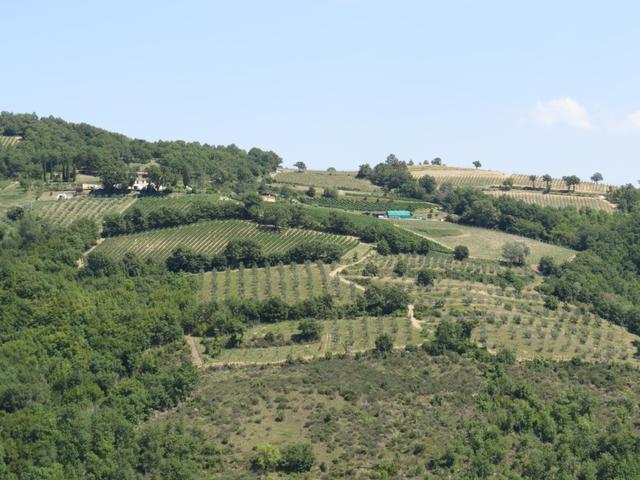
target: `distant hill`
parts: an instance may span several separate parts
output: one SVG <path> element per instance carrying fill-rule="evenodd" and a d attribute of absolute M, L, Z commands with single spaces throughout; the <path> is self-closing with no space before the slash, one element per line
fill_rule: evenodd
<path fill-rule="evenodd" d="M 56 117 L 39 117 L 34 114 L 17 114 L 2 112 L 0 116 L 0 146 L 15 146 L 15 148 L 0 148 L 0 178 L 23 178 L 65 182 L 74 181 L 77 172 L 95 174 L 104 169 L 124 165 L 144 164 L 154 160 L 166 167 L 185 184 L 212 183 L 217 186 L 236 185 L 252 181 L 275 170 L 281 162 L 281 158 L 273 152 L 253 148 L 247 152 L 235 145 L 215 146 L 196 142 L 172 141 L 151 142 L 132 138 L 83 123 L 72 123 Z"/>

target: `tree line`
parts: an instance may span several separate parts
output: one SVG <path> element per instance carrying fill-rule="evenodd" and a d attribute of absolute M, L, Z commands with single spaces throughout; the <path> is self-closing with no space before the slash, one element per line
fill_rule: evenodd
<path fill-rule="evenodd" d="M 297 228 L 357 237 L 364 242 L 376 243 L 380 254 L 417 253 L 425 254 L 433 250 L 443 249 L 412 233 L 397 228 L 387 222 L 382 222 L 370 217 L 340 212 L 304 205 L 296 205 L 284 202 L 270 203 L 262 202 L 256 194 L 245 196 L 243 203 L 231 202 L 196 202 L 185 209 L 180 209 L 169 206 L 146 212 L 134 206 L 128 209 L 122 214 L 110 214 L 105 217 L 103 223 L 103 236 L 111 236 L 139 232 L 147 229 L 160 228 L 193 223 L 204 220 L 241 219 L 249 220 L 278 229 L 286 227 Z"/>
<path fill-rule="evenodd" d="M 34 114 L 16 114 L 3 111 L 0 115 L 0 135 L 19 135 L 23 139 L 13 148 L 0 149 L 0 176 L 6 178 L 32 180 L 74 182 L 78 172 L 99 175 L 107 192 L 126 190 L 135 176 L 135 169 L 130 168 L 132 164 L 145 164 L 154 160 L 158 165 L 152 169 L 157 183 L 168 185 L 175 184 L 179 179 L 184 185 L 201 188 L 211 185 L 217 188 L 224 187 L 239 191 L 254 191 L 256 179 L 273 171 L 283 160 L 274 152 L 253 148 L 248 152 L 234 145 L 216 146 L 196 142 L 170 141 L 151 142 L 131 138 L 83 123 L 76 124 L 53 117 L 39 117 Z"/>

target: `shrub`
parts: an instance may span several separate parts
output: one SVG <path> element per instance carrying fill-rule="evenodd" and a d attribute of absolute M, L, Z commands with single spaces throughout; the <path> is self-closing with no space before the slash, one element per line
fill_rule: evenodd
<path fill-rule="evenodd" d="M 385 353 L 389 352 L 393 350 L 393 338 L 388 334 L 383 334 L 378 336 L 375 340 L 375 351 L 378 353 Z"/>
<path fill-rule="evenodd" d="M 364 266 L 362 271 L 362 275 L 367 276 L 376 276 L 379 274 L 379 270 L 378 266 L 371 262 L 369 262 Z"/>
<path fill-rule="evenodd" d="M 295 444 L 286 447 L 282 451 L 282 458 L 280 462 L 280 468 L 286 472 L 303 472 L 311 470 L 316 460 L 311 444 Z"/>
<path fill-rule="evenodd" d="M 306 341 L 311 341 L 318 340 L 322 333 L 323 327 L 321 323 L 315 320 L 309 319 L 305 319 L 299 322 L 298 328 L 299 332 L 298 336 L 301 340 Z"/>
<path fill-rule="evenodd" d="M 408 265 L 405 259 L 398 259 L 394 268 L 393 272 L 400 277 L 405 276 L 408 270 Z"/>
<path fill-rule="evenodd" d="M 252 468 L 256 471 L 261 472 L 269 472 L 278 469 L 282 461 L 282 454 L 276 446 L 267 443 L 263 444 L 257 445 L 255 455 L 251 461 Z"/>
<path fill-rule="evenodd" d="M 462 261 L 468 258 L 469 256 L 469 248 L 463 245 L 459 245 L 454 248 L 454 250 L 453 255 L 455 260 Z"/>
<path fill-rule="evenodd" d="M 418 273 L 416 279 L 417 284 L 423 286 L 429 286 L 433 285 L 435 278 L 435 274 L 431 270 L 425 269 L 421 269 Z"/>

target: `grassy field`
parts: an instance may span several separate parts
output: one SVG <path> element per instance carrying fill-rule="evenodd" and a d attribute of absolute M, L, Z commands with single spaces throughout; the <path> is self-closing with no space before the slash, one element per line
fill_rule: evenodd
<path fill-rule="evenodd" d="M 8 219 L 5 217 L 8 210 L 14 207 L 18 207 L 29 208 L 29 207 L 35 199 L 33 192 L 25 191 L 18 186 L 17 182 L 12 182 L 8 181 L 3 183 L 2 187 L 0 189 L 0 224 L 4 224 L 8 223 Z"/>
<path fill-rule="evenodd" d="M 444 479 L 480 478 L 469 472 L 480 458 L 501 458 L 486 463 L 487 478 L 561 478 L 525 475 L 543 452 L 554 452 L 555 444 L 542 441 L 529 430 L 501 429 L 493 424 L 515 416 L 512 408 L 527 402 L 504 394 L 506 386 L 523 387 L 528 399 L 546 411 L 560 411 L 574 399 L 589 399 L 589 414 L 576 419 L 595 435 L 626 418 L 632 423 L 640 421 L 637 408 L 625 409 L 624 405 L 636 405 L 640 399 L 638 371 L 621 367 L 565 364 L 520 364 L 495 366 L 456 356 L 431 357 L 421 352 L 378 357 L 335 358 L 321 362 L 206 370 L 197 389 L 188 400 L 153 422 L 176 424 L 185 429 L 201 428 L 205 437 L 221 448 L 220 464 L 202 465 L 197 478 L 249 479 L 258 477 L 250 468 L 256 445 L 267 443 L 280 447 L 301 442 L 311 444 L 317 460 L 310 473 L 302 478 L 323 480 L 344 479 L 352 480 L 425 478 Z M 491 431 L 491 436 L 484 437 L 477 432 Z M 288 478 L 274 474 L 263 478 Z M 560 443 L 566 437 L 557 434 Z"/>
<path fill-rule="evenodd" d="M 127 196 L 101 197 L 85 196 L 79 196 L 65 200 L 37 201 L 33 203 L 33 210 L 37 215 L 58 225 L 67 225 L 73 221 L 80 218 L 88 218 L 93 220 L 100 224 L 104 216 L 110 213 L 121 213 L 129 207 L 136 201 L 135 197 Z"/>
<path fill-rule="evenodd" d="M 561 195 L 552 193 L 548 194 L 538 191 L 524 191 L 512 190 L 508 191 L 492 190 L 488 190 L 484 193 L 494 196 L 506 196 L 532 204 L 553 207 L 574 207 L 577 209 L 588 208 L 605 211 L 611 213 L 615 210 L 615 205 L 600 196 Z"/>
<path fill-rule="evenodd" d="M 229 241 L 233 239 L 253 239 L 263 246 L 265 253 L 284 252 L 302 241 L 316 239 L 340 245 L 345 251 L 357 245 L 357 240 L 351 237 L 341 236 L 299 229 L 284 229 L 278 232 L 264 229 L 253 223 L 235 220 L 212 221 L 177 227 L 153 230 L 135 234 L 107 238 L 96 250 L 118 258 L 127 252 L 133 252 L 144 258 L 152 257 L 159 260 L 163 260 L 170 255 L 171 251 L 180 246 L 190 248 L 199 253 L 210 255 L 221 252 Z"/>
<path fill-rule="evenodd" d="M 514 182 L 514 187 L 531 187 L 533 186 L 527 175 L 519 174 L 507 174 L 502 172 L 480 169 L 439 166 L 433 166 L 417 165 L 410 168 L 411 173 L 417 177 L 428 175 L 435 177 L 439 182 L 451 184 L 457 186 L 486 187 L 500 186 L 505 179 L 512 178 Z M 577 186 L 576 191 L 581 193 L 594 194 L 606 194 L 611 186 L 603 183 L 597 184 L 583 179 L 582 183 Z M 557 191 L 565 191 L 568 189 L 562 179 L 554 178 L 551 184 L 551 189 Z M 536 184 L 536 188 L 542 188 L 544 184 L 539 174 Z"/>
<path fill-rule="evenodd" d="M 372 184 L 367 180 L 355 178 L 356 172 L 342 171 L 331 173 L 323 171 L 314 171 L 308 170 L 304 172 L 300 172 L 285 170 L 277 173 L 274 177 L 275 181 L 286 184 L 322 187 L 334 187 L 344 190 L 367 191 L 378 191 L 380 188 Z"/>
<path fill-rule="evenodd" d="M 397 348 L 410 344 L 414 345 L 421 342 L 420 331 L 412 326 L 407 316 L 397 317 L 366 317 L 351 319 L 322 320 L 323 333 L 320 341 L 300 344 L 289 341 L 297 331 L 298 322 L 286 321 L 273 324 L 262 324 L 249 329 L 244 336 L 243 345 L 249 345 L 264 338 L 269 333 L 290 343 L 285 345 L 259 348 L 240 348 L 224 349 L 220 355 L 212 359 L 204 354 L 204 349 L 199 345 L 199 350 L 207 365 L 214 366 L 229 364 L 260 364 L 285 362 L 288 358 L 318 359 L 325 357 L 326 353 L 341 354 L 349 352 L 359 352 L 373 349 L 376 336 L 386 333 L 392 336 Z"/>
<path fill-rule="evenodd" d="M 541 256 L 549 255 L 559 261 L 563 261 L 572 257 L 576 253 L 569 249 L 552 245 L 499 231 L 479 228 L 444 222 L 424 220 L 395 221 L 397 226 L 417 233 L 451 248 L 461 244 L 468 247 L 472 257 L 481 259 L 500 260 L 502 256 L 502 248 L 505 243 L 513 241 L 521 241 L 528 245 L 531 250 L 531 254 L 528 260 L 530 264 L 537 264 Z"/>

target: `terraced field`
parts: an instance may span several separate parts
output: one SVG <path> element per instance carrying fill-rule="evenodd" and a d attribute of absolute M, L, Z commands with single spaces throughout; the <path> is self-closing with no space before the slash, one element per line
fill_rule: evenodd
<path fill-rule="evenodd" d="M 144 258 L 152 257 L 159 260 L 164 260 L 178 246 L 187 247 L 199 253 L 211 255 L 221 252 L 231 239 L 253 239 L 263 246 L 265 253 L 285 252 L 300 242 L 311 239 L 315 239 L 336 244 L 342 247 L 345 251 L 356 246 L 358 242 L 355 238 L 297 229 L 284 229 L 278 232 L 262 228 L 253 223 L 235 220 L 203 222 L 184 226 L 153 230 L 135 234 L 107 238 L 96 250 L 118 258 L 128 252 L 133 252 Z"/>
<path fill-rule="evenodd" d="M 564 360 L 578 357 L 586 361 L 608 361 L 640 363 L 635 356 L 637 349 L 634 345 L 640 338 L 621 327 L 606 321 L 577 307 L 565 305 L 556 310 L 550 310 L 544 306 L 544 298 L 534 289 L 541 279 L 526 269 L 514 269 L 515 274 L 528 281 L 521 293 L 510 287 L 503 288 L 490 281 L 488 277 L 503 272 L 507 269 L 496 262 L 484 261 L 470 261 L 458 262 L 443 256 L 400 255 L 383 257 L 375 256 L 370 259 L 379 266 L 379 278 L 401 286 L 411 295 L 415 304 L 415 316 L 422 325 L 424 336 L 429 336 L 439 321 L 448 318 L 454 320 L 458 318 L 474 319 L 477 323 L 472 336 L 476 343 L 493 351 L 506 348 L 513 350 L 519 359 L 542 357 Z M 412 276 L 418 268 L 426 267 L 436 272 L 436 281 L 432 287 L 419 287 Z M 394 265 L 401 259 L 407 263 L 409 274 L 401 278 L 392 273 Z M 371 281 L 359 276 L 361 267 L 348 269 L 346 278 L 356 282 Z M 463 278 L 470 274 L 480 278 L 484 281 L 473 281 Z"/>
<path fill-rule="evenodd" d="M 421 177 L 425 175 L 431 175 L 439 181 L 449 183 L 455 186 L 488 187 L 501 185 L 505 179 L 512 178 L 514 182 L 514 187 L 531 187 L 533 183 L 529 180 L 528 175 L 518 174 L 513 175 L 495 171 L 479 169 L 450 167 L 442 166 L 433 166 L 417 165 L 410 168 L 411 173 L 417 177 Z M 576 191 L 581 193 L 594 194 L 606 194 L 611 186 L 603 183 L 598 184 L 584 180 L 577 186 Z M 557 191 L 566 191 L 567 187 L 561 178 L 554 178 L 551 184 L 551 189 Z M 544 184 L 539 174 L 536 184 L 536 188 L 542 188 Z"/>
<path fill-rule="evenodd" d="M 384 333 L 392 335 L 396 348 L 421 343 L 420 331 L 413 326 L 408 317 L 365 317 L 353 319 L 322 320 L 323 332 L 320 341 L 310 343 L 298 344 L 291 342 L 282 346 L 224 349 L 220 355 L 212 358 L 205 355 L 202 346 L 198 345 L 199 350 L 207 365 L 283 363 L 290 358 L 321 358 L 328 354 L 340 354 L 370 350 L 374 347 L 376 337 Z M 249 329 L 244 335 L 243 344 L 248 345 L 263 338 L 269 333 L 288 342 L 297 331 L 298 322 L 286 321 L 268 325 L 262 324 Z"/>
<path fill-rule="evenodd" d="M 20 137 L 16 136 L 0 136 L 0 148 L 7 148 L 12 147 L 17 145 L 20 140 Z"/>
<path fill-rule="evenodd" d="M 532 204 L 554 207 L 574 207 L 577 209 L 588 208 L 605 211 L 612 213 L 615 209 L 615 205 L 600 196 L 587 196 L 569 195 L 547 194 L 537 191 L 520 191 L 514 190 L 508 191 L 492 190 L 488 190 L 484 193 L 494 196 L 506 196 Z"/>
<path fill-rule="evenodd" d="M 497 260 L 502 259 L 502 248 L 505 243 L 515 241 L 521 241 L 528 245 L 531 250 L 531 254 L 528 260 L 530 264 L 537 264 L 541 256 L 549 255 L 559 261 L 563 261 L 572 257 L 576 253 L 569 249 L 510 234 L 496 230 L 490 230 L 445 222 L 425 220 L 401 220 L 393 222 L 399 227 L 416 233 L 449 248 L 454 248 L 458 245 L 464 245 L 468 247 L 472 257 L 480 259 Z"/>
<path fill-rule="evenodd" d="M 445 279 L 436 282 L 433 288 L 427 289 L 411 285 L 407 287 L 421 304 L 438 307 L 421 313 L 418 308 L 415 315 L 427 321 L 427 326 L 437 320 L 433 313 L 438 312 L 439 318 L 475 318 L 478 322 L 472 336 L 476 342 L 492 351 L 505 348 L 513 350 L 519 359 L 531 359 L 535 357 L 545 357 L 562 360 L 578 357 L 586 361 L 598 361 L 639 362 L 634 356 L 637 350 L 632 343 L 640 339 L 623 328 L 569 306 L 553 311 L 544 307 L 542 297 L 530 286 L 520 293 L 513 290 L 476 282 Z"/>
<path fill-rule="evenodd" d="M 304 172 L 300 172 L 285 170 L 274 175 L 274 179 L 279 183 L 320 187 L 334 187 L 344 190 L 367 191 L 378 191 L 380 188 L 372 184 L 367 180 L 356 178 L 356 172 L 342 171 L 330 173 L 323 171 L 314 171 L 308 170 Z"/>
<path fill-rule="evenodd" d="M 110 213 L 121 213 L 135 202 L 135 197 L 125 196 L 103 197 L 97 197 L 80 196 L 65 200 L 38 201 L 33 203 L 33 209 L 39 216 L 48 220 L 58 225 L 68 225 L 73 221 L 80 218 L 88 218 L 93 220 L 100 224 L 104 216 Z"/>
<path fill-rule="evenodd" d="M 337 276 L 330 276 L 330 271 L 336 268 L 336 265 L 327 265 L 320 262 L 315 264 L 309 263 L 302 265 L 278 265 L 262 268 L 244 268 L 215 272 L 206 272 L 198 275 L 200 287 L 200 301 L 220 301 L 229 297 L 259 299 L 264 299 L 270 297 L 279 297 L 289 303 L 296 303 L 310 297 L 322 295 L 331 295 L 337 302 L 344 302 L 353 301 L 357 298 L 358 292 L 354 285 L 346 283 Z"/>

